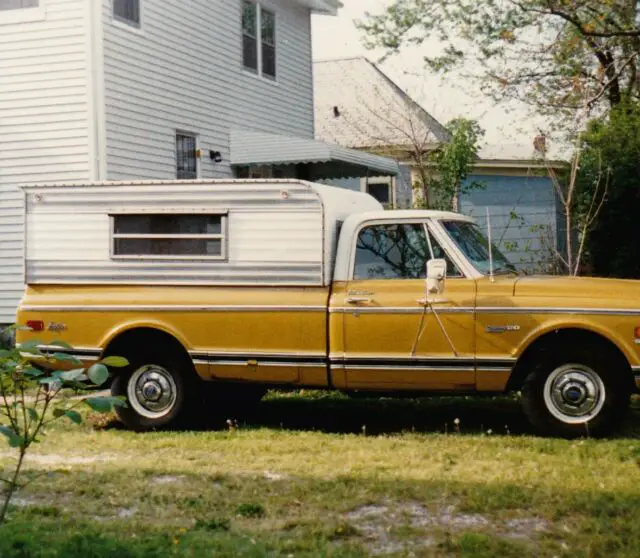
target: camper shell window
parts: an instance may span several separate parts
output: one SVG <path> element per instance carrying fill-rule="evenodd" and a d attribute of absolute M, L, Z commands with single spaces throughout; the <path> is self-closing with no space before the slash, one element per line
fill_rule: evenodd
<path fill-rule="evenodd" d="M 226 259 L 226 225 L 227 215 L 222 213 L 208 214 L 185 214 L 167 213 L 157 214 L 138 213 L 134 214 L 111 214 L 112 228 L 112 257 L 116 259 L 212 259 L 219 260 Z"/>

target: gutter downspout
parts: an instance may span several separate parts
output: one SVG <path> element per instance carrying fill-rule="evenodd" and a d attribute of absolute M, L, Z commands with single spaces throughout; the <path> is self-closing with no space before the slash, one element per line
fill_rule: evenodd
<path fill-rule="evenodd" d="M 103 5 L 102 0 L 88 0 L 85 15 L 87 19 L 85 28 L 88 35 L 87 39 L 89 56 L 88 67 L 88 107 L 89 129 L 90 178 L 94 181 L 107 180 L 106 151 L 105 106 L 104 53 L 103 19 L 102 15 Z"/>

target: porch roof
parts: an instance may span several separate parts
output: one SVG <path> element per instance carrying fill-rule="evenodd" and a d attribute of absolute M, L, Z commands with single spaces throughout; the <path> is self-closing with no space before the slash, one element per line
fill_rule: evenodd
<path fill-rule="evenodd" d="M 230 141 L 230 158 L 232 166 L 267 165 L 312 164 L 325 178 L 337 178 L 375 176 L 395 176 L 399 174 L 399 164 L 392 159 L 315 140 L 257 132 L 232 130 Z"/>

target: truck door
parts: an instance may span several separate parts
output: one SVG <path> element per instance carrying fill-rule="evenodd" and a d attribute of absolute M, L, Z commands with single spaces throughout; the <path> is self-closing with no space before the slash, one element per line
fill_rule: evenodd
<path fill-rule="evenodd" d="M 331 362 L 333 383 L 337 387 L 347 389 L 470 391 L 475 390 L 475 370 L 474 357 L 475 343 L 474 324 L 476 284 L 474 280 L 465 278 L 449 258 L 445 294 L 432 306 L 424 305 L 426 264 L 430 257 L 447 257 L 424 223 L 367 223 L 357 231 L 354 243 L 349 280 L 335 289 L 331 302 L 331 331 L 332 339 Z"/>

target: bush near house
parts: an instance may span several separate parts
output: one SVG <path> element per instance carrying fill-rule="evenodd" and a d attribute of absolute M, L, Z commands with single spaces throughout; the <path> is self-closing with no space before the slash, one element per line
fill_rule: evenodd
<path fill-rule="evenodd" d="M 9 349 L 13 347 L 15 343 L 15 333 L 13 330 L 0 326 L 0 349 Z"/>

